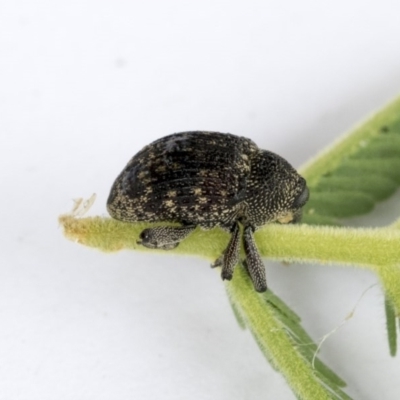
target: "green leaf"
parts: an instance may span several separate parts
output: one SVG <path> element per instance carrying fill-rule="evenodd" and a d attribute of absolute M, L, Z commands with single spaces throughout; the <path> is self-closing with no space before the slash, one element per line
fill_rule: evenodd
<path fill-rule="evenodd" d="M 310 224 L 315 222 L 315 215 L 329 218 L 332 225 L 332 220 L 354 216 L 370 212 L 376 203 L 387 198 L 395 192 L 400 186 L 400 100 L 399 98 L 356 129 L 340 138 L 301 169 L 302 175 L 306 178 L 310 191 L 310 199 L 304 210 L 303 221 Z"/>
<path fill-rule="evenodd" d="M 243 267 L 237 267 L 234 279 L 225 285 L 229 296 L 237 311 L 241 314 L 240 320 L 244 321 L 252 333 L 257 343 L 265 356 L 274 368 L 282 373 L 299 399 L 317 400 L 332 399 L 351 399 L 340 389 L 345 385 L 344 381 L 316 357 L 317 346 L 300 325 L 300 318 L 280 299 L 270 290 L 263 294 L 255 292 L 249 276 Z"/>
<path fill-rule="evenodd" d="M 387 331 L 389 346 L 389 348 L 391 356 L 395 356 L 397 351 L 397 342 L 396 321 L 396 317 L 394 308 L 390 300 L 391 299 L 386 298 L 385 301 L 385 308 L 387 324 Z"/>

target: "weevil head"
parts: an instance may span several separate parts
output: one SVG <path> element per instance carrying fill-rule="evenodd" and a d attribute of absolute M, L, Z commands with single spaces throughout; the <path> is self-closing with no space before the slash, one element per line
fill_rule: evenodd
<path fill-rule="evenodd" d="M 297 172 L 286 160 L 272 152 L 261 150 L 252 162 L 251 167 L 251 172 L 247 187 L 247 192 L 246 201 L 248 204 L 248 216 L 249 222 L 256 226 L 260 226 L 270 222 L 288 223 L 292 223 L 300 221 L 302 208 L 306 203 L 309 197 L 309 192 L 304 178 L 300 176 Z"/>
<path fill-rule="evenodd" d="M 281 206 L 282 211 L 277 215 L 276 221 L 280 223 L 296 223 L 301 221 L 302 215 L 302 209 L 308 200 L 309 196 L 309 191 L 305 179 L 298 175 L 298 177 L 292 177 L 293 181 L 292 188 L 288 190 L 286 188 L 285 192 L 288 197 L 286 202 L 283 202 L 282 207 Z M 292 192 L 295 195 L 291 195 Z"/>

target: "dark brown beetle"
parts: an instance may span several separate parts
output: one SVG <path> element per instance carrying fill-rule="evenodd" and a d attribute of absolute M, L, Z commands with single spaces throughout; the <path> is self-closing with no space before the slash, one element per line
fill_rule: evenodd
<path fill-rule="evenodd" d="M 213 266 L 222 266 L 221 275 L 223 279 L 231 280 L 234 268 L 238 262 L 241 239 L 239 223 L 243 225 L 243 240 L 246 257 L 246 265 L 256 290 L 261 293 L 267 289 L 265 269 L 254 240 L 253 234 L 256 229 L 270 222 L 290 223 L 300 220 L 302 207 L 307 201 L 309 196 L 306 182 L 287 161 L 272 152 L 260 149 L 249 139 L 225 133 L 194 131 L 173 134 L 155 141 L 144 148 L 132 158 L 113 184 L 107 203 L 108 211 L 113 218 L 123 221 L 171 222 L 182 224 L 174 227 L 162 226 L 145 229 L 141 234 L 139 243 L 150 248 L 173 249 L 197 227 L 207 230 L 218 226 L 232 234 L 226 250 Z"/>

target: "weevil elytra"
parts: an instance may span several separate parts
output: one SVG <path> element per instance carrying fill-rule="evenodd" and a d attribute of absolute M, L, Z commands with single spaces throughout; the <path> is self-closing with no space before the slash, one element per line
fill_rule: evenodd
<path fill-rule="evenodd" d="M 123 221 L 171 222 L 181 224 L 173 227 L 163 226 L 145 229 L 141 233 L 139 243 L 150 248 L 173 249 L 197 227 L 208 230 L 218 226 L 232 235 L 224 252 L 213 265 L 222 267 L 221 275 L 223 279 L 232 280 L 234 268 L 238 262 L 241 242 L 243 241 L 247 269 L 257 292 L 264 292 L 267 288 L 265 269 L 257 248 L 253 234 L 256 229 L 270 222 L 286 223 L 299 221 L 301 217 L 301 210 L 309 195 L 306 182 L 286 160 L 270 151 L 259 149 L 255 143 L 249 139 L 226 133 L 195 131 L 172 134 L 155 141 L 145 147 L 132 158 L 114 182 L 107 203 L 108 211 L 113 218 Z M 240 233 L 239 223 L 243 225 L 243 234 Z"/>

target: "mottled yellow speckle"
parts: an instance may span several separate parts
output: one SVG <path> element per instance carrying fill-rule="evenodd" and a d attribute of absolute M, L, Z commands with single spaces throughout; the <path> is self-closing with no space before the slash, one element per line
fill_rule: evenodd
<path fill-rule="evenodd" d="M 172 208 L 174 206 L 174 202 L 171 200 L 167 200 L 165 203 L 166 206 L 170 208 Z"/>
<path fill-rule="evenodd" d="M 277 218 L 277 221 L 283 224 L 284 224 L 288 223 L 292 221 L 294 216 L 293 217 L 293 212 L 290 211 L 285 214 L 282 215 Z"/>

